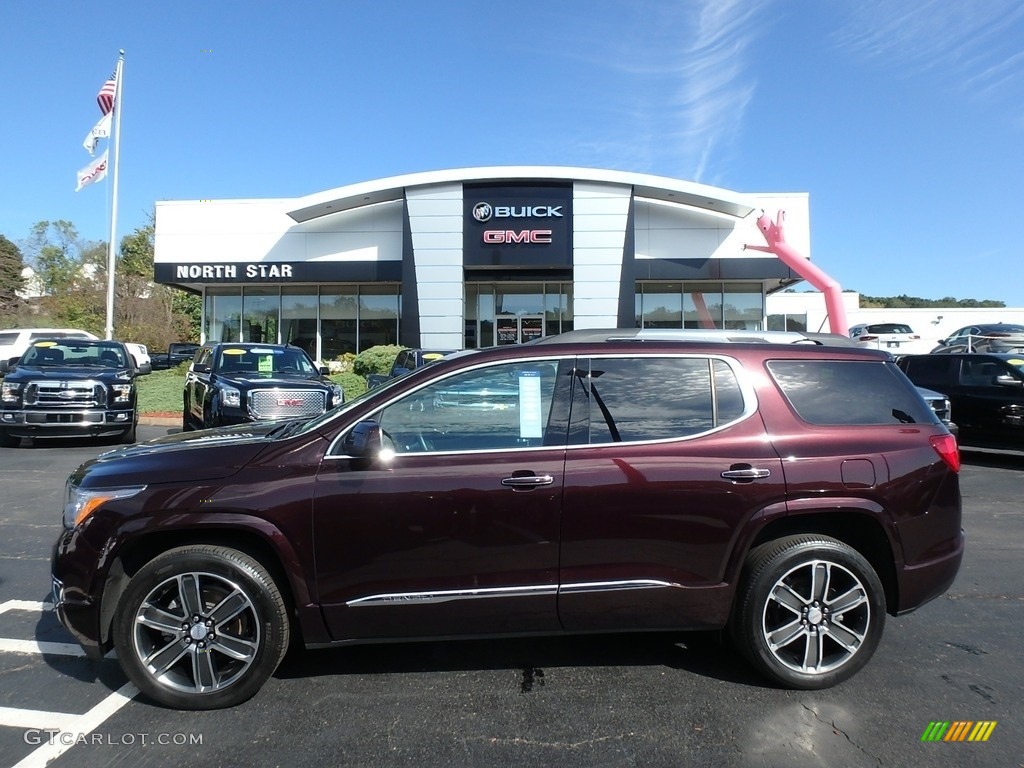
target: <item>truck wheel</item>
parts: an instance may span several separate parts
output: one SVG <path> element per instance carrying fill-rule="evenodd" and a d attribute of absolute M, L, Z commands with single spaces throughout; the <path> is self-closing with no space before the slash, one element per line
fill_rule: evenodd
<path fill-rule="evenodd" d="M 879 643 L 884 626 L 886 605 L 883 587 L 873 568 L 856 550 L 835 539 L 817 535 L 797 535 L 769 542 L 752 550 L 747 559 L 730 630 L 739 649 L 760 672 L 787 687 L 806 690 L 825 688 L 847 680 L 867 663 Z"/>
<path fill-rule="evenodd" d="M 182 418 L 182 431 L 185 432 L 192 431 L 193 428 L 190 422 L 187 408 L 183 407 Z"/>
<path fill-rule="evenodd" d="M 137 439 L 137 424 L 134 424 L 122 434 L 119 440 L 119 444 L 134 444 Z"/>
<path fill-rule="evenodd" d="M 261 564 L 244 553 L 223 546 L 191 545 L 166 551 L 142 567 L 129 583 L 114 616 L 114 641 L 119 661 L 128 677 L 143 693 L 161 705 L 186 710 L 204 710 L 235 706 L 254 696 L 283 659 L 289 643 L 290 628 L 287 607 L 277 584 Z"/>
<path fill-rule="evenodd" d="M 20 445 L 21 439 L 11 435 L 6 430 L 0 429 L 0 447 L 15 448 Z"/>

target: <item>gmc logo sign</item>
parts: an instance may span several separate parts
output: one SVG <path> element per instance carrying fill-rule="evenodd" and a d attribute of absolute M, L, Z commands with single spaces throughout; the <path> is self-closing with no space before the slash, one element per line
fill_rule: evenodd
<path fill-rule="evenodd" d="M 483 235 L 483 242 L 488 244 L 519 243 L 548 244 L 552 243 L 552 230 L 523 230 L 519 231 L 509 230 L 484 230 Z"/>
<path fill-rule="evenodd" d="M 276 400 L 279 407 L 300 407 L 303 405 L 303 401 L 301 399 L 291 398 L 284 398 Z"/>

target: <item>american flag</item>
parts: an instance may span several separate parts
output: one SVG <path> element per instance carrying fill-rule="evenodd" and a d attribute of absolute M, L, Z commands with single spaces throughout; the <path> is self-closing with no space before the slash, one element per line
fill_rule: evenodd
<path fill-rule="evenodd" d="M 97 96 L 97 102 L 104 116 L 112 111 L 116 89 L 116 69 L 103 85 L 100 90 Z"/>

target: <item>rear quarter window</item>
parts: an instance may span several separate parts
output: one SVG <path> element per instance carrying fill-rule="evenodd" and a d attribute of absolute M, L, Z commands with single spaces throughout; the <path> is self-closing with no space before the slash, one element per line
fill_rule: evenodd
<path fill-rule="evenodd" d="M 767 363 L 769 372 L 799 417 L 809 423 L 817 425 L 873 425 L 919 423 L 938 423 L 937 417 L 899 371 L 890 363 L 869 361 L 807 360 L 774 360 Z"/>

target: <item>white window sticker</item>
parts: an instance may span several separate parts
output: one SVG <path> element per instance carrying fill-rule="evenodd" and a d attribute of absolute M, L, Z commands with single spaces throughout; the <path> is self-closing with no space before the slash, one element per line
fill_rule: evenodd
<path fill-rule="evenodd" d="M 520 438 L 543 438 L 542 408 L 541 397 L 541 379 L 538 371 L 524 371 L 519 374 L 519 400 Z"/>

